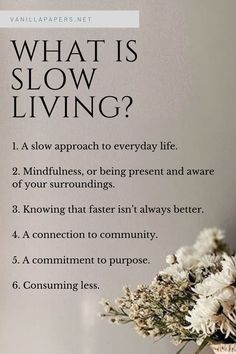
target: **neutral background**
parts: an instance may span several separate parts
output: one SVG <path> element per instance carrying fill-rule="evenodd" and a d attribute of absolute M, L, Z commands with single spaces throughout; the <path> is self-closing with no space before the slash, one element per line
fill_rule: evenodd
<path fill-rule="evenodd" d="M 139 30 L 68 30 L 1 30 L 1 123 L 1 239 L 0 344 L 2 354 L 109 354 L 175 353 L 175 349 L 167 338 L 158 344 L 138 336 L 130 327 L 115 327 L 97 318 L 97 312 L 101 311 L 98 302 L 101 297 L 115 298 L 120 294 L 123 284 L 135 285 L 150 282 L 164 262 L 165 256 L 184 244 L 191 244 L 201 229 L 205 227 L 217 226 L 227 231 L 228 239 L 235 247 L 235 156 L 236 140 L 235 107 L 236 71 L 235 30 L 236 2 L 232 0 L 158 0 L 108 1 L 102 0 L 78 1 L 23 1 L 0 0 L 1 9 L 63 9 L 67 10 L 92 9 L 132 9 L 141 11 L 141 26 Z M 15 63 L 9 39 L 64 39 L 68 45 L 75 39 L 82 41 L 97 37 L 109 41 L 117 39 L 137 39 L 139 59 L 134 65 L 111 65 L 109 55 L 100 66 L 105 74 L 103 80 L 97 82 L 93 90 L 100 94 L 132 94 L 135 100 L 132 110 L 132 118 L 120 120 L 82 119 L 78 121 L 66 121 L 59 119 L 11 120 L 10 81 L 11 69 Z M 41 167 L 48 165 L 70 167 L 108 166 L 129 167 L 161 167 L 216 168 L 215 177 L 188 177 L 136 179 L 129 182 L 116 179 L 119 188 L 111 191 L 51 192 L 46 191 L 25 193 L 11 190 L 11 167 L 15 164 Z M 185 205 L 202 205 L 206 212 L 199 216 L 189 215 L 160 217 L 148 215 L 144 216 L 100 217 L 21 216 L 13 217 L 10 211 L 13 203 L 50 204 L 112 204 L 112 203 L 134 204 L 169 205 L 175 203 Z M 11 152 L 12 141 L 73 142 L 84 142 L 96 140 L 100 142 L 158 142 L 162 139 L 172 140 L 180 147 L 175 153 L 155 154 L 140 153 L 136 154 L 76 153 L 70 154 Z M 107 231 L 122 230 L 155 230 L 160 238 L 153 243 L 142 241 L 96 241 L 92 243 L 73 241 L 27 241 L 11 239 L 10 235 L 15 229 L 19 231 L 60 230 L 65 229 Z M 98 267 L 49 267 L 11 266 L 11 256 L 64 256 L 149 256 L 152 264 L 147 267 L 114 268 Z M 10 284 L 14 279 L 38 281 L 80 280 L 97 281 L 101 287 L 100 292 L 68 293 L 39 293 L 34 292 L 16 293 L 11 290 Z M 40 62 L 35 61 L 39 72 L 43 67 Z"/>

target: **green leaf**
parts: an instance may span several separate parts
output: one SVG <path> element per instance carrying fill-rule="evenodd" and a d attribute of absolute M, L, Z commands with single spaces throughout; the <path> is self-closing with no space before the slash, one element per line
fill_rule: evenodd
<path fill-rule="evenodd" d="M 182 347 L 176 354 L 180 354 L 185 348 L 188 344 L 190 342 L 186 342 Z"/>
<path fill-rule="evenodd" d="M 209 342 L 209 338 L 206 338 L 203 342 L 199 347 L 198 349 L 195 353 L 195 354 L 199 354 L 208 344 Z"/>

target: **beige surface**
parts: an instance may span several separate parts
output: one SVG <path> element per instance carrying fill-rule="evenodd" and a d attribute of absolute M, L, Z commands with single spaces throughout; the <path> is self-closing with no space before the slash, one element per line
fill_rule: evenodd
<path fill-rule="evenodd" d="M 175 349 L 167 340 L 155 344 L 138 336 L 129 328 L 113 327 L 99 320 L 95 314 L 101 310 L 97 304 L 101 296 L 116 298 L 125 282 L 133 286 L 143 282 L 149 282 L 164 263 L 164 255 L 185 243 L 191 243 L 199 231 L 205 226 L 217 226 L 227 230 L 233 245 L 235 226 L 235 150 L 236 146 L 235 101 L 235 22 L 236 2 L 232 0 L 195 0 L 71 1 L 0 1 L 1 9 L 138 9 L 141 13 L 141 30 L 1 30 L 1 172 L 1 244 L 0 341 L 2 354 L 57 354 L 160 353 L 165 354 L 174 353 Z M 108 41 L 125 38 L 137 38 L 139 59 L 134 65 L 111 65 L 108 57 L 100 66 L 101 71 L 107 70 L 104 79 L 96 83 L 94 90 L 102 95 L 108 93 L 132 93 L 136 103 L 131 119 L 116 120 L 84 119 L 69 122 L 59 119 L 13 120 L 8 118 L 11 113 L 10 88 L 10 69 L 14 64 L 9 39 L 26 39 L 62 39 L 68 43 L 73 39 L 104 38 Z M 123 182 L 119 179 L 115 179 L 121 188 L 108 191 L 29 192 L 12 191 L 10 172 L 12 167 L 19 160 L 19 164 L 43 166 L 47 165 L 70 167 L 93 167 L 97 165 L 140 168 L 163 167 L 216 168 L 216 174 L 213 178 L 193 177 L 138 179 Z M 175 203 L 186 205 L 202 205 L 206 212 L 200 216 L 191 215 L 158 217 L 154 216 L 71 216 L 63 217 L 17 216 L 13 218 L 10 211 L 11 205 L 16 202 L 31 203 L 88 204 L 96 202 L 109 205 L 113 203 L 167 205 Z M 11 141 L 84 142 L 95 139 L 99 142 L 130 142 L 172 140 L 180 147 L 175 153 L 156 154 L 78 153 L 67 154 L 45 153 L 11 153 Z M 146 228 L 157 232 L 160 238 L 153 243 L 143 241 L 95 242 L 80 241 L 32 241 L 14 240 L 9 236 L 16 228 L 21 231 L 47 229 L 117 230 L 121 228 L 127 230 L 142 230 Z M 14 254 L 38 256 L 77 255 L 92 256 L 150 256 L 152 265 L 145 267 L 121 268 L 93 267 L 81 268 L 66 266 L 62 267 L 16 266 L 11 265 L 11 259 Z M 74 282 L 80 279 L 99 282 L 102 289 L 98 292 L 70 293 L 17 293 L 8 288 L 10 279 L 59 280 L 69 279 Z M 39 62 L 36 68 L 42 69 Z"/>

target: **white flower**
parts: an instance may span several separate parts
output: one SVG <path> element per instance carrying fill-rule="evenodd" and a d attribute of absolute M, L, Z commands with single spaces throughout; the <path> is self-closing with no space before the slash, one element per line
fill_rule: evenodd
<path fill-rule="evenodd" d="M 193 247 L 200 255 L 208 254 L 217 251 L 219 242 L 221 242 L 225 237 L 224 232 L 216 228 L 211 228 L 213 229 L 204 229 L 200 234 L 198 237 L 196 242 Z"/>
<path fill-rule="evenodd" d="M 200 295 L 209 296 L 215 294 L 220 294 L 220 292 L 224 290 L 223 289 L 228 287 L 236 282 L 236 257 L 231 257 L 225 254 L 224 253 L 223 260 L 221 263 L 222 265 L 222 271 L 215 274 L 212 274 L 201 283 L 196 285 L 195 290 L 196 293 Z"/>
<path fill-rule="evenodd" d="M 227 288 L 225 288 L 221 291 L 219 295 L 216 296 L 216 297 L 220 302 L 222 306 L 223 310 L 223 312 L 235 325 L 236 327 L 236 288 L 231 286 Z"/>
<path fill-rule="evenodd" d="M 211 297 L 207 298 L 200 298 L 197 302 L 193 309 L 190 312 L 188 316 L 186 316 L 186 320 L 190 323 L 190 328 L 194 331 L 201 334 L 201 333 L 206 337 L 213 334 L 215 332 L 216 324 L 214 320 L 214 317 L 218 312 L 221 306 L 219 301 Z"/>
<path fill-rule="evenodd" d="M 158 274 L 163 275 L 168 275 L 172 277 L 174 281 L 182 281 L 188 279 L 188 272 L 183 269 L 179 264 L 175 264 L 171 266 L 166 268 Z"/>
<path fill-rule="evenodd" d="M 231 335 L 236 336 L 236 332 L 235 327 L 236 322 L 234 322 L 235 324 L 233 325 L 233 321 L 227 318 L 224 314 L 219 314 L 221 315 L 215 316 L 213 317 L 213 321 L 214 321 L 218 329 L 224 334 L 225 334 L 225 338 L 227 338 Z"/>
<path fill-rule="evenodd" d="M 206 254 L 208 255 L 204 255 L 199 259 L 199 263 L 198 265 L 199 267 L 208 268 L 219 267 L 220 263 L 222 259 L 222 256 L 220 255 L 216 255 Z"/>
<path fill-rule="evenodd" d="M 228 302 L 235 301 L 236 299 L 236 288 L 229 286 L 220 291 L 220 293 L 216 296 L 219 301 L 224 302 Z"/>
<path fill-rule="evenodd" d="M 193 248 L 189 246 L 185 246 L 180 248 L 176 251 L 176 256 L 178 260 L 179 261 L 183 260 L 184 256 L 185 257 L 193 256 L 194 252 Z"/>
<path fill-rule="evenodd" d="M 183 247 L 178 250 L 177 249 L 176 255 L 177 261 L 185 270 L 189 270 L 194 267 L 198 264 L 198 259 L 197 254 L 193 248 L 191 247 Z"/>

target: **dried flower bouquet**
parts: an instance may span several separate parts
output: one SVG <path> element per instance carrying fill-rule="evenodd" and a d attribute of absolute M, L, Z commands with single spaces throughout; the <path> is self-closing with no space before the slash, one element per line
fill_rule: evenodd
<path fill-rule="evenodd" d="M 174 255 L 167 256 L 168 267 L 161 271 L 150 285 L 140 285 L 133 292 L 128 286 L 124 287 L 124 295 L 116 300 L 114 306 L 107 300 L 103 300 L 104 312 L 100 316 L 109 318 L 111 323 L 124 324 L 132 322 L 137 332 L 145 337 L 149 336 L 159 339 L 169 335 L 177 345 L 183 343 L 178 353 L 191 341 L 197 342 L 198 346 L 197 354 L 206 346 L 212 344 L 236 344 L 236 257 L 232 255 L 225 241 L 224 233 L 217 229 L 206 229 L 201 232 L 193 246 L 180 248 Z"/>

